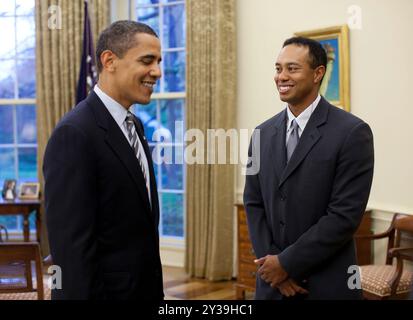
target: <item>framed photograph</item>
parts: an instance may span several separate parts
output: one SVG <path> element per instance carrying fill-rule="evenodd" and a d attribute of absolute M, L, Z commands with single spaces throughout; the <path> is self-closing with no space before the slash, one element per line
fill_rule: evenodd
<path fill-rule="evenodd" d="M 40 188 L 40 184 L 38 183 L 22 183 L 20 187 L 19 198 L 22 199 L 39 199 Z"/>
<path fill-rule="evenodd" d="M 14 200 L 16 197 L 16 187 L 17 181 L 14 179 L 8 179 L 4 181 L 4 183 L 2 191 L 2 195 L 3 199 L 8 200 Z"/>
<path fill-rule="evenodd" d="M 309 38 L 319 41 L 325 49 L 327 54 L 327 70 L 320 89 L 320 94 L 324 96 L 330 103 L 347 111 L 350 111 L 350 83 L 349 54 L 349 30 L 347 25 L 342 25 L 328 28 L 309 31 L 299 32 L 295 33 L 295 35 Z"/>

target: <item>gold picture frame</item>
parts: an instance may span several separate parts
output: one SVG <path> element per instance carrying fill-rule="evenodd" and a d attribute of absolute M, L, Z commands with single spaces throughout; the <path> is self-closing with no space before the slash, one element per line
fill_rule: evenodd
<path fill-rule="evenodd" d="M 30 183 L 26 182 L 21 184 L 19 194 L 19 199 L 26 200 L 35 200 L 39 199 L 40 191 L 40 184 L 38 183 Z"/>
<path fill-rule="evenodd" d="M 327 65 L 327 70 L 320 89 L 320 94 L 324 96 L 330 103 L 347 111 L 350 112 L 350 77 L 349 54 L 349 29 L 347 25 L 341 25 L 327 28 L 300 32 L 296 32 L 294 36 L 299 36 L 313 39 L 319 41 L 327 51 L 328 62 Z"/>

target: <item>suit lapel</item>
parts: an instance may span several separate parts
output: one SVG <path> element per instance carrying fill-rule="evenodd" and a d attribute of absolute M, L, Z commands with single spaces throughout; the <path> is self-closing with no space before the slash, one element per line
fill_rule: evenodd
<path fill-rule="evenodd" d="M 275 165 L 275 173 L 279 182 L 283 172 L 285 168 L 286 162 L 286 149 L 285 142 L 286 128 L 285 121 L 287 114 L 285 109 L 284 112 L 278 117 L 274 126 L 271 134 L 271 138 L 268 140 L 270 144 L 269 151 L 272 161 Z"/>
<path fill-rule="evenodd" d="M 151 212 L 149 200 L 144 177 L 139 165 L 139 163 L 133 151 L 124 135 L 119 127 L 97 95 L 92 91 L 88 96 L 87 101 L 92 107 L 94 111 L 98 125 L 106 131 L 105 140 L 109 146 L 111 148 L 128 171 L 131 177 L 135 183 L 139 192 L 139 193 L 144 201 L 147 212 Z M 153 215 L 149 216 L 153 219 Z"/>
<path fill-rule="evenodd" d="M 306 157 L 315 144 L 318 142 L 321 137 L 318 127 L 323 124 L 327 121 L 328 109 L 328 104 L 322 96 L 320 102 L 311 116 L 301 136 L 298 144 L 290 160 L 284 170 L 279 181 L 279 188 L 294 171 Z M 285 147 L 285 140 L 284 145 Z"/>
<path fill-rule="evenodd" d="M 140 194 L 144 200 L 147 209 L 151 212 L 151 211 L 146 184 L 143 174 L 138 161 L 132 149 L 118 126 L 114 120 L 112 125 L 109 127 L 106 136 L 106 140 L 109 145 L 118 156 L 121 161 L 129 172 L 134 181 L 138 188 Z"/>

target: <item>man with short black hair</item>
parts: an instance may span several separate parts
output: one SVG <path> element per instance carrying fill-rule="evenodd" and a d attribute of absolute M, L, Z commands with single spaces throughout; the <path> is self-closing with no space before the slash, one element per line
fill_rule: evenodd
<path fill-rule="evenodd" d="M 117 21 L 101 33 L 96 47 L 99 79 L 93 91 L 60 121 L 49 140 L 44 157 L 45 199 L 46 219 L 53 262 L 62 268 L 62 288 L 52 290 L 52 299 L 125 299 L 159 301 L 163 299 L 162 269 L 159 252 L 159 208 L 156 182 L 150 153 L 141 121 L 130 112 L 130 107 L 135 103 L 148 104 L 156 82 L 160 77 L 161 46 L 157 35 L 149 26 L 133 21 Z"/>
<path fill-rule="evenodd" d="M 281 100 L 287 103 L 286 109 L 257 127 L 253 137 L 249 152 L 251 158 L 250 169 L 260 168 L 258 173 L 247 170 L 244 199 L 250 236 L 257 258 L 254 262 L 258 265 L 256 292 L 256 299 L 280 299 L 292 297 L 302 299 L 361 299 L 361 290 L 349 286 L 349 267 L 357 264 L 353 236 L 359 225 L 367 203 L 372 182 L 374 161 L 373 136 L 369 126 L 359 118 L 332 105 L 319 94 L 320 85 L 326 71 L 327 59 L 326 53 L 320 43 L 311 39 L 295 37 L 286 40 L 275 64 L 275 81 Z"/>

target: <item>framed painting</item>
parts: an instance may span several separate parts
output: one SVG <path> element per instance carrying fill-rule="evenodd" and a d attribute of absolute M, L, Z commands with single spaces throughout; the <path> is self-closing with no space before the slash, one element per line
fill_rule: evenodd
<path fill-rule="evenodd" d="M 310 38 L 319 41 L 323 46 L 327 54 L 327 69 L 320 90 L 320 94 L 324 96 L 330 103 L 347 111 L 350 111 L 350 79 L 349 56 L 349 30 L 347 25 L 344 25 L 309 31 L 298 32 L 294 35 Z"/>

